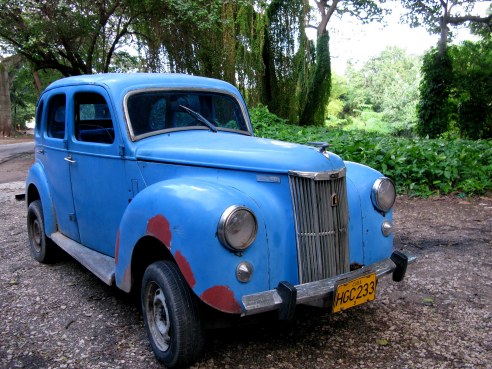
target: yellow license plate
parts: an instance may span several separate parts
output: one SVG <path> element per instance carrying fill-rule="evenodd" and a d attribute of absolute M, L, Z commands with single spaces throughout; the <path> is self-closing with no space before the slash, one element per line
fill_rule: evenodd
<path fill-rule="evenodd" d="M 371 301 L 375 299 L 376 287 L 376 274 L 372 273 L 347 282 L 343 283 L 337 285 L 333 303 L 333 313 L 339 312 L 362 304 Z"/>

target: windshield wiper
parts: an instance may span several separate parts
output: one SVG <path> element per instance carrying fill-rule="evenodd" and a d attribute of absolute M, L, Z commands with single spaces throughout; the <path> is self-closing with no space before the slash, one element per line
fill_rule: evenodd
<path fill-rule="evenodd" d="M 215 125 L 214 125 L 208 120 L 199 113 L 183 105 L 178 105 L 183 109 L 190 115 L 200 122 L 207 126 L 209 129 L 215 133 L 217 132 L 217 129 Z"/>

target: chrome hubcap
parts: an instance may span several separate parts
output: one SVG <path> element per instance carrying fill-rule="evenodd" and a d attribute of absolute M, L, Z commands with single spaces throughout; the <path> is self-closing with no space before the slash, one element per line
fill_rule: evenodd
<path fill-rule="evenodd" d="M 37 252 L 41 252 L 41 228 L 38 219 L 35 219 L 32 223 L 32 238 L 34 242 L 34 247 Z"/>
<path fill-rule="evenodd" d="M 170 322 L 167 304 L 164 294 L 159 286 L 155 283 L 151 283 L 148 289 L 147 298 L 147 317 L 150 330 L 155 343 L 161 351 L 165 351 L 169 349 L 170 341 Z"/>

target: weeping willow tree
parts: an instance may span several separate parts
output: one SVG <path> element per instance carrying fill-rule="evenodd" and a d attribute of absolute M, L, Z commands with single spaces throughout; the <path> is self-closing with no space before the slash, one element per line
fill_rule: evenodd
<path fill-rule="evenodd" d="M 143 68 L 152 71 L 180 72 L 223 79 L 237 86 L 246 98 L 251 107 L 260 103 L 269 107 L 270 111 L 292 122 L 303 125 L 320 124 L 324 123 L 324 112 L 330 92 L 331 71 L 330 66 L 329 37 L 326 25 L 336 11 L 342 14 L 347 13 L 359 17 L 363 13 L 366 20 L 381 13 L 381 9 L 372 0 L 312 0 L 317 8 L 311 8 L 310 0 L 130 0 L 136 19 L 135 30 L 147 63 Z M 313 27 L 317 29 L 315 41 L 307 38 L 306 27 Z M 316 25 L 308 24 L 314 19 Z"/>
<path fill-rule="evenodd" d="M 165 0 L 132 0 L 134 12 L 142 15 L 135 27 L 147 63 L 143 68 L 152 71 L 180 72 L 223 79 L 237 86 L 246 98 L 250 107 L 260 103 L 269 107 L 272 112 L 293 122 L 305 122 L 309 124 L 322 120 L 324 106 L 329 95 L 329 58 L 326 47 L 317 46 L 307 38 L 305 30 L 311 11 L 308 0 L 294 0 L 290 1 L 276 0 L 269 1 L 259 0 L 185 0 L 181 1 Z M 311 110 L 319 113 L 312 115 Z"/>

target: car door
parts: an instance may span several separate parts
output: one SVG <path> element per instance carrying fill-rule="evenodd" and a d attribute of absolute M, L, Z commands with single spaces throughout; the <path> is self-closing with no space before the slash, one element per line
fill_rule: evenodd
<path fill-rule="evenodd" d="M 72 189 L 69 164 L 67 160 L 69 155 L 67 149 L 68 144 L 67 140 L 68 134 L 66 119 L 67 103 L 67 95 L 59 90 L 53 90 L 46 93 L 43 97 L 43 103 L 47 103 L 41 130 L 42 140 L 42 145 L 36 147 L 37 154 L 44 166 L 49 185 L 51 198 L 55 209 L 58 230 L 66 236 L 78 242 L 80 239 L 72 194 Z"/>
<path fill-rule="evenodd" d="M 119 224 L 123 213 L 128 204 L 129 194 L 126 186 L 124 161 L 122 156 L 121 137 L 115 119 L 115 115 L 108 95 L 102 87 L 92 86 L 79 86 L 72 91 L 71 98 L 73 102 L 68 119 L 73 128 L 69 141 L 69 147 L 71 158 L 70 167 L 73 195 L 80 235 L 81 243 L 90 248 L 110 256 L 114 256 L 114 251 Z"/>

